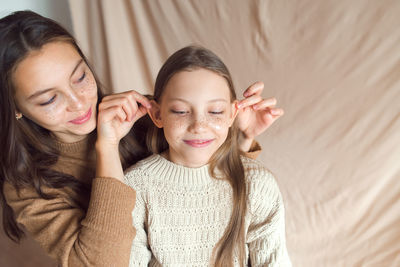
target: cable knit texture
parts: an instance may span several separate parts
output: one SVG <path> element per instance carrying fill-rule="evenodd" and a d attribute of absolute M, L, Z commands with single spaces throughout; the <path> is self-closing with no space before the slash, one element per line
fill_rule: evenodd
<path fill-rule="evenodd" d="M 130 266 L 211 266 L 213 249 L 223 234 L 229 221 L 232 210 L 232 190 L 230 185 L 226 180 L 211 178 L 208 165 L 197 168 L 189 168 L 175 164 L 158 155 L 153 155 L 148 158 L 139 162 L 127 170 L 125 177 L 125 182 L 137 191 L 135 208 L 133 212 L 133 225 L 138 232 L 132 244 Z M 257 161 L 246 157 L 241 157 L 245 170 L 246 182 L 248 190 L 248 210 L 245 218 L 246 240 L 246 254 L 252 266 L 292 266 L 286 249 L 285 232 L 284 207 L 279 189 L 272 174 Z"/>

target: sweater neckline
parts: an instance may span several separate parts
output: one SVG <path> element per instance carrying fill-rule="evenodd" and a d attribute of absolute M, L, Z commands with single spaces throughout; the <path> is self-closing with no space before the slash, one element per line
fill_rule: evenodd
<path fill-rule="evenodd" d="M 65 155 L 73 155 L 86 153 L 88 150 L 88 146 L 92 145 L 91 144 L 90 139 L 91 141 L 91 136 L 89 135 L 82 140 L 75 142 L 71 143 L 67 143 L 57 140 L 55 140 L 55 147 L 59 150 L 60 154 Z"/>
<path fill-rule="evenodd" d="M 154 154 L 143 161 L 146 172 L 156 177 L 160 177 L 160 179 L 165 180 L 171 182 L 176 185 L 185 186 L 199 186 L 207 184 L 213 179 L 209 172 L 209 164 L 204 165 L 200 167 L 194 168 L 183 166 L 170 161 L 158 154 Z"/>

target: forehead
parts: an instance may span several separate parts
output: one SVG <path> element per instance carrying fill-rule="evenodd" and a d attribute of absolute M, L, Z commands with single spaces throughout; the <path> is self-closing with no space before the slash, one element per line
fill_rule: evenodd
<path fill-rule="evenodd" d="M 231 96 L 229 87 L 225 78 L 218 74 L 212 71 L 204 69 L 197 69 L 192 71 L 182 71 L 174 74 L 168 82 L 164 90 L 162 98 L 166 100 L 173 100 L 176 98 L 181 98 L 189 102 L 202 102 L 217 99 L 224 99 L 229 103 Z"/>
<path fill-rule="evenodd" d="M 39 50 L 35 50 L 30 52 L 27 57 L 22 60 L 17 66 L 13 74 L 13 82 L 17 91 L 23 91 L 23 93 L 28 93 L 24 91 L 40 90 L 55 87 L 63 80 L 68 79 L 77 63 L 81 58 L 81 57 L 73 45 L 66 42 L 58 41 L 46 44 Z"/>

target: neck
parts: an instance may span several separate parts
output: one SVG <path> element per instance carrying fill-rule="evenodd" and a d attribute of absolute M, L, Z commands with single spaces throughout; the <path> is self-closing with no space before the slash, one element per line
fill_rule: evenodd
<path fill-rule="evenodd" d="M 88 138 L 89 134 L 81 135 L 75 135 L 57 134 L 52 132 L 51 134 L 55 139 L 55 140 L 59 142 L 68 144 L 69 143 L 74 143 L 82 141 Z"/>
<path fill-rule="evenodd" d="M 192 159 L 188 159 L 183 156 L 176 153 L 171 153 L 171 150 L 169 149 L 161 153 L 161 156 L 168 160 L 169 161 L 182 166 L 190 168 L 198 168 L 204 166 L 208 164 L 208 161 L 197 162 Z"/>

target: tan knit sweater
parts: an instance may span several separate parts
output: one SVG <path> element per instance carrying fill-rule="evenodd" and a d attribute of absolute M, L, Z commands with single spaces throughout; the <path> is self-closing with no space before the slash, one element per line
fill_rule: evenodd
<path fill-rule="evenodd" d="M 189 168 L 175 164 L 156 154 L 139 162 L 127 171 L 125 177 L 125 182 L 137 191 L 137 197 L 136 206 L 133 212 L 133 225 L 137 230 L 137 235 L 133 242 L 130 262 L 130 266 L 210 266 L 214 247 L 222 236 L 227 226 L 232 210 L 232 190 L 230 184 L 225 180 L 212 178 L 209 174 L 209 165 L 198 168 Z M 242 156 L 248 192 L 247 211 L 245 218 L 245 224 L 246 254 L 252 266 L 292 266 L 286 248 L 285 229 L 285 214 L 281 194 L 272 174 L 258 162 Z"/>
<path fill-rule="evenodd" d="M 57 194 L 56 199 L 46 200 L 41 198 L 33 188 L 21 189 L 19 196 L 14 188 L 9 184 L 4 184 L 4 191 L 7 202 L 14 210 L 17 222 L 23 225 L 26 229 L 41 245 L 52 258 L 56 259 L 60 266 L 128 266 L 130 252 L 132 241 L 135 235 L 135 230 L 132 226 L 132 212 L 135 202 L 135 191 L 116 179 L 95 177 L 95 153 L 93 144 L 85 140 L 71 144 L 58 143 L 61 154 L 57 163 L 53 168 L 58 171 L 72 175 L 83 182 L 91 185 L 91 195 L 77 196 L 77 193 L 67 188 L 61 189 L 43 188 L 43 192 Z M 79 201 L 86 209 L 81 209 L 79 204 L 73 201 L 73 197 L 77 197 Z"/>

